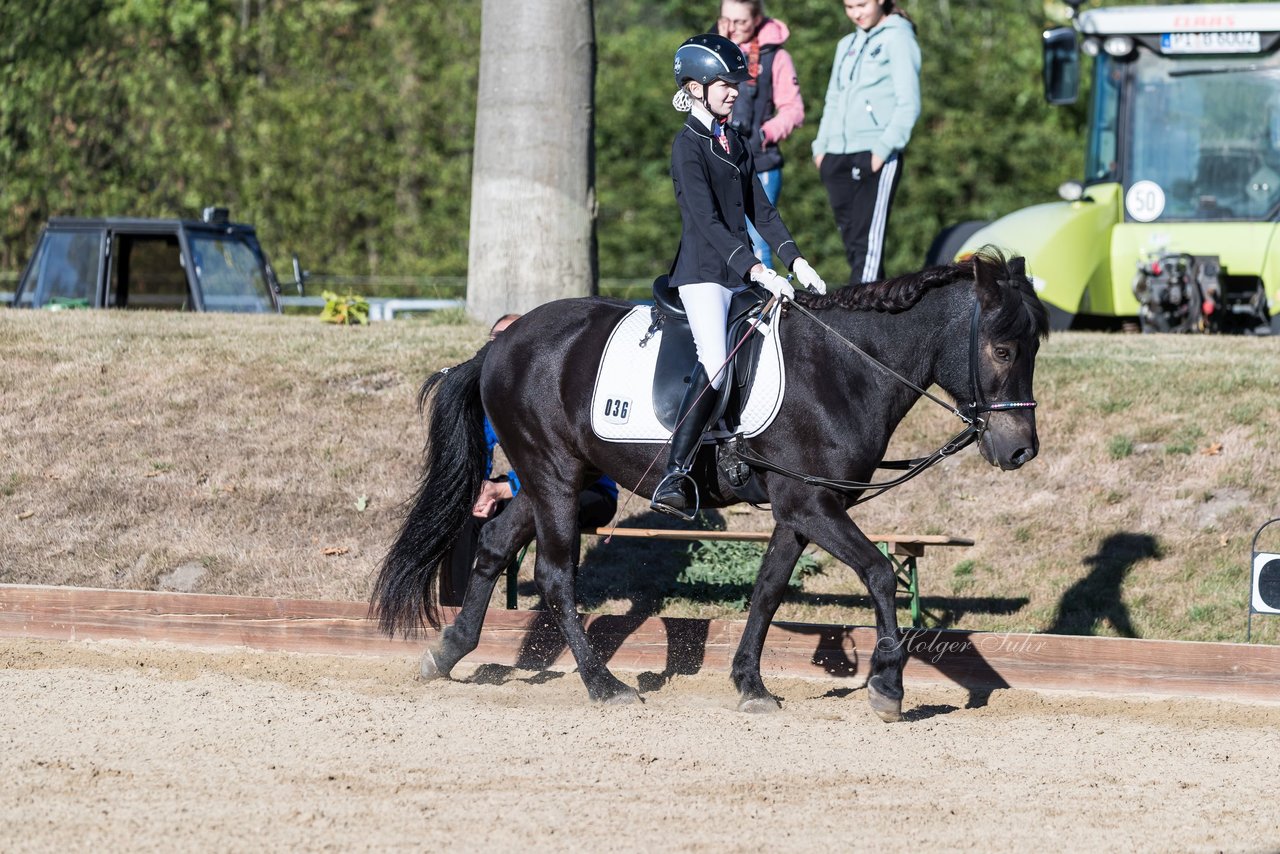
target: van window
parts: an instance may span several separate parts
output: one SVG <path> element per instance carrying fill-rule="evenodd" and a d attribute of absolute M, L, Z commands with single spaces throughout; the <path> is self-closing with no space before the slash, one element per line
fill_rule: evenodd
<path fill-rule="evenodd" d="M 274 311 L 263 260 L 255 248 L 246 241 L 233 235 L 189 234 L 189 242 L 206 309 L 212 311 L 243 312 L 261 313 Z"/>
<path fill-rule="evenodd" d="M 39 307 L 51 304 L 93 305 L 101 266 L 100 231 L 75 231 L 71 232 L 46 232 L 40 244 L 26 281 L 21 284 L 15 305 L 26 307 Z"/>
<path fill-rule="evenodd" d="M 108 301 L 108 307 L 149 310 L 194 310 L 177 236 L 173 235 L 144 236 L 132 235 L 120 235 L 115 238 Z"/>

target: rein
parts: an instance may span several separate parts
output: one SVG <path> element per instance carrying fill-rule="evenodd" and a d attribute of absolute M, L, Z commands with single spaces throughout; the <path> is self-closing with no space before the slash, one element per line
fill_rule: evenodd
<path fill-rule="evenodd" d="M 871 364 L 922 396 L 941 406 L 965 422 L 965 427 L 930 455 L 910 460 L 881 461 L 876 467 L 888 470 L 906 470 L 905 474 L 887 481 L 871 482 L 832 479 L 800 473 L 765 459 L 745 448 L 738 448 L 737 456 L 750 467 L 776 473 L 811 485 L 820 486 L 847 495 L 874 490 L 871 494 L 861 496 L 851 503 L 857 505 L 910 480 L 947 457 L 952 456 L 982 437 L 987 428 L 986 413 L 1036 408 L 1036 401 L 1007 401 L 987 402 L 982 392 L 979 375 L 978 342 L 981 318 L 981 302 L 976 294 L 970 325 L 970 379 L 972 402 L 956 407 L 929 392 L 878 360 L 798 303 L 791 301 L 790 306 L 824 329 Z"/>

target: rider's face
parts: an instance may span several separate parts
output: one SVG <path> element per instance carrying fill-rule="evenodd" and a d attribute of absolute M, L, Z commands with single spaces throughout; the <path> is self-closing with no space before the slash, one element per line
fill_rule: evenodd
<path fill-rule="evenodd" d="M 715 80 L 707 88 L 707 104 L 714 116 L 722 118 L 730 115 L 734 104 L 738 96 L 737 87 L 722 80 Z"/>
<path fill-rule="evenodd" d="M 885 16 L 881 0 L 844 0 L 844 8 L 847 15 L 858 28 L 865 30 L 869 30 L 881 22 Z"/>

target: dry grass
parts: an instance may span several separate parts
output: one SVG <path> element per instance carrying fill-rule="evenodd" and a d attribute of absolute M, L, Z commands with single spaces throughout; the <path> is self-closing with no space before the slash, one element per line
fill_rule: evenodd
<path fill-rule="evenodd" d="M 484 328 L 409 322 L 341 330 L 300 318 L 0 311 L 0 431 L 6 440 L 0 475 L 0 582 L 139 588 L 186 586 L 202 592 L 322 598 L 363 599 L 416 476 L 423 432 L 413 399 L 426 373 L 468 357 L 484 339 Z M 1037 366 L 1041 457 L 1019 473 L 1002 473 L 985 465 L 973 450 L 854 512 L 864 530 L 970 535 L 979 541 L 973 549 L 930 551 L 921 562 L 925 604 L 938 623 L 976 629 L 1044 630 L 1184 639 L 1244 639 L 1250 541 L 1258 525 L 1280 513 L 1274 462 L 1280 449 L 1280 340 L 1063 334 L 1048 343 Z M 619 542 L 589 549 L 582 577 L 584 606 L 595 610 L 724 616 L 724 604 L 692 596 L 673 581 L 687 559 L 680 546 Z M 849 571 L 831 566 L 784 605 L 779 619 L 869 623 L 864 591 Z M 955 430 L 954 417 L 930 405 L 912 412 L 889 455 L 915 456 Z M 765 513 L 728 511 L 722 517 L 731 529 L 767 526 Z M 1257 618 L 1254 637 L 1280 642 L 1280 620 Z M 521 605 L 536 601 L 528 578 L 521 580 Z M 636 500 L 625 514 L 650 519 L 645 502 Z"/>

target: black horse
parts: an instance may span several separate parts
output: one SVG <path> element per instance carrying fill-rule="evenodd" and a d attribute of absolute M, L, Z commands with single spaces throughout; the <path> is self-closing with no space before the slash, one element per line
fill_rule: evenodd
<path fill-rule="evenodd" d="M 872 709 L 885 721 L 900 720 L 905 652 L 897 630 L 894 568 L 847 514 L 859 492 L 831 488 L 830 481 L 868 482 L 881 461 L 896 426 L 928 386 L 936 383 L 958 402 L 985 459 L 1005 470 L 1018 468 L 1038 454 L 1032 386 L 1035 355 L 1048 330 L 1047 314 L 1018 260 L 986 252 L 957 263 L 821 296 L 798 294 L 783 323 L 787 388 L 780 412 L 770 428 L 748 442 L 753 457 L 767 459 L 775 470 L 757 470 L 776 522 L 751 598 L 749 615 L 731 671 L 743 711 L 767 711 L 779 707 L 760 676 L 760 657 L 768 628 L 801 552 L 812 541 L 855 570 L 871 594 L 878 636 L 867 687 Z M 610 332 L 632 305 L 612 300 L 585 298 L 553 302 L 533 310 L 467 362 L 431 376 L 421 388 L 419 404 L 432 400 L 424 473 L 402 529 L 380 568 L 372 596 L 372 607 L 388 635 L 441 624 L 433 585 L 477 494 L 487 464 L 482 422 L 485 411 L 523 485 L 517 498 L 482 531 L 476 566 L 456 620 L 422 657 L 423 678 L 446 678 L 457 662 L 476 647 L 494 583 L 520 546 L 537 536 L 536 583 L 574 658 L 592 700 L 612 703 L 638 700 L 636 690 L 618 680 L 592 648 L 576 612 L 574 580 L 578 550 L 577 498 L 580 488 L 603 473 L 647 496 L 655 486 L 662 466 L 652 466 L 656 445 L 603 442 L 592 433 L 589 408 L 599 359 Z M 706 508 L 739 502 L 714 463 L 714 447 L 704 446 L 694 467 Z M 823 485 L 776 472 L 776 468 L 823 475 Z"/>

